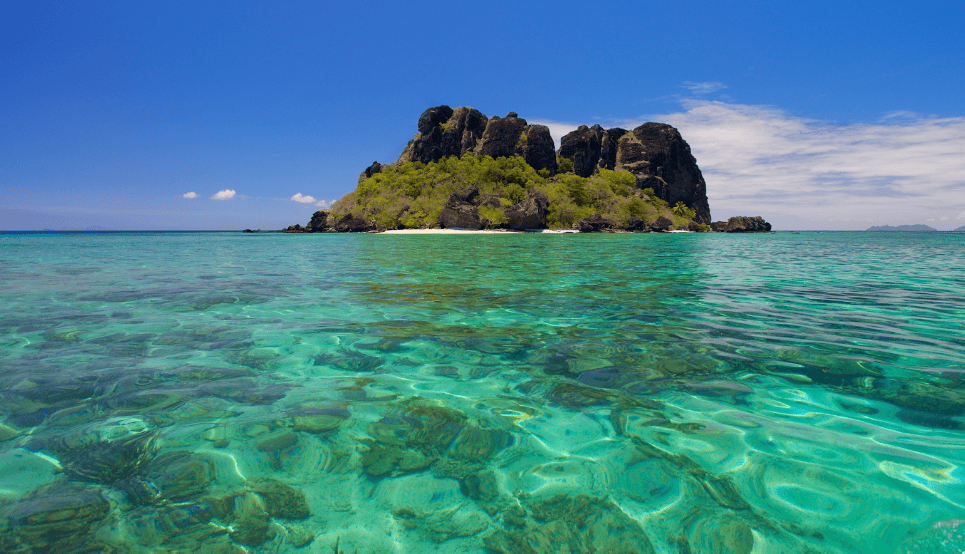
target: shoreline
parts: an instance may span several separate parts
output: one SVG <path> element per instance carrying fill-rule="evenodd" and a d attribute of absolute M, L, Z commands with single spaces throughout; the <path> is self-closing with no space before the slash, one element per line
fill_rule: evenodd
<path fill-rule="evenodd" d="M 579 230 L 544 230 L 522 231 L 500 230 L 477 230 L 455 229 L 396 229 L 373 233 L 377 234 L 419 235 L 479 235 L 510 234 L 554 234 L 579 233 Z"/>

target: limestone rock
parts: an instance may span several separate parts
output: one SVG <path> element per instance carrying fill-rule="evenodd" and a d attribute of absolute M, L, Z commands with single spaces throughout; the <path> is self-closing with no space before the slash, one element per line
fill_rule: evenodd
<path fill-rule="evenodd" d="M 481 156 L 502 157 L 507 157 L 515 155 L 522 136 L 527 126 L 526 120 L 516 117 L 514 113 L 510 112 L 511 117 L 501 119 L 495 118 L 489 121 L 481 140 L 476 149 L 476 153 Z"/>
<path fill-rule="evenodd" d="M 657 196 L 673 205 L 680 201 L 695 210 L 697 223 L 710 223 L 710 214 L 705 182 L 688 145 L 675 128 L 669 125 L 657 123 L 645 123 L 619 139 L 616 158 L 615 169 L 629 171 L 636 176 L 637 185 L 641 188 L 653 188 Z"/>
<path fill-rule="evenodd" d="M 739 233 L 748 232 L 771 232 L 771 224 L 765 221 L 759 216 L 752 217 L 736 216 L 728 219 L 728 222 L 714 222 L 710 224 L 712 231 L 717 232 Z"/>
<path fill-rule="evenodd" d="M 383 165 L 376 161 L 367 168 L 360 174 L 359 179 L 359 183 L 369 178 L 378 173 L 381 173 L 383 169 Z"/>
<path fill-rule="evenodd" d="M 430 108 L 424 111 L 418 122 L 418 129 L 421 134 L 429 134 L 435 128 L 448 121 L 453 114 L 453 109 L 446 105 Z"/>
<path fill-rule="evenodd" d="M 527 125 L 524 131 L 525 140 L 521 140 L 516 150 L 516 154 L 522 156 L 528 164 L 538 171 L 545 169 L 549 170 L 551 174 L 556 174 L 557 168 L 555 145 L 548 127 L 541 125 Z"/>
<path fill-rule="evenodd" d="M 605 130 L 598 124 L 592 127 L 582 126 L 564 136 L 561 140 L 559 155 L 570 159 L 574 165 L 574 173 L 582 177 L 590 177 L 600 167 L 611 170 L 615 169 L 618 140 L 628 132 L 621 128 L 616 128 Z"/>
<path fill-rule="evenodd" d="M 478 207 L 472 202 L 478 198 L 479 188 L 474 186 L 466 190 L 454 192 L 450 197 L 440 213 L 439 219 L 440 225 L 444 228 L 472 229 L 477 230 L 485 227 L 480 215 Z"/>
<path fill-rule="evenodd" d="M 649 224 L 649 230 L 653 232 L 665 232 L 673 229 L 673 222 L 668 218 L 664 216 L 660 216 L 657 220 Z"/>
<path fill-rule="evenodd" d="M 329 226 L 328 218 L 329 214 L 327 211 L 321 210 L 317 210 L 312 216 L 306 228 L 307 232 L 323 232 L 327 230 Z"/>
<path fill-rule="evenodd" d="M 506 228 L 514 230 L 543 229 L 547 227 L 546 221 L 547 209 L 549 205 L 549 201 L 545 194 L 535 189 L 529 190 L 525 199 L 519 203 L 507 209 L 505 213 L 507 220 Z"/>
<path fill-rule="evenodd" d="M 598 213 L 590 217 L 582 219 L 577 223 L 577 227 L 581 233 L 598 232 L 612 232 L 618 226 L 615 222 L 609 219 L 603 217 Z"/>
<path fill-rule="evenodd" d="M 396 163 L 397 165 L 414 161 L 428 163 L 450 156 L 460 156 L 474 149 L 484 133 L 489 119 L 477 110 L 467 107 L 461 107 L 454 110 L 448 106 L 443 105 L 427 109 L 420 118 L 418 123 L 419 133 L 406 147 Z"/>
<path fill-rule="evenodd" d="M 377 228 L 373 223 L 351 214 L 346 214 L 343 218 L 334 223 L 333 227 L 336 232 L 366 232 L 373 231 Z"/>

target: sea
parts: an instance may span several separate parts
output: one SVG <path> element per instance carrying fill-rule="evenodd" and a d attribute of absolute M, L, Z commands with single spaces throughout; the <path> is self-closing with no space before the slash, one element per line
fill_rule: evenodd
<path fill-rule="evenodd" d="M 7 232 L 0 234 L 0 552 L 138 553 L 157 552 L 370 554 L 381 553 L 736 553 L 962 553 L 965 543 L 965 233 L 782 232 L 765 234 L 519 234 L 471 235 L 293 234 L 223 232 Z"/>

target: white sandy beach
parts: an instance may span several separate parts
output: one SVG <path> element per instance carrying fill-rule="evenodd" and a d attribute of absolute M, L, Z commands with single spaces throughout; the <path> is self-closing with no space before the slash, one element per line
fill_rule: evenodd
<path fill-rule="evenodd" d="M 556 234 L 569 233 L 577 233 L 580 231 L 574 230 L 546 230 L 524 231 L 490 230 L 475 230 L 453 229 L 402 229 L 398 230 L 388 230 L 377 234 L 517 234 L 527 232 Z"/>

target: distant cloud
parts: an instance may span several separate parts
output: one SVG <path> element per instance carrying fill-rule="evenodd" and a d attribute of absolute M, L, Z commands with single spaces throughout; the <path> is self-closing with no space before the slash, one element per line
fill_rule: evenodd
<path fill-rule="evenodd" d="M 297 193 L 291 197 L 290 200 L 301 203 L 308 204 L 315 204 L 315 206 L 322 208 L 327 208 L 335 201 L 330 201 L 317 199 L 309 195 L 302 195 L 301 193 Z"/>
<path fill-rule="evenodd" d="M 234 198 L 236 194 L 236 191 L 231 189 L 226 189 L 218 192 L 209 198 L 215 200 L 226 200 Z"/>
<path fill-rule="evenodd" d="M 727 86 L 720 82 L 698 82 L 686 81 L 680 86 L 689 90 L 695 94 L 707 94 L 727 88 Z"/>
<path fill-rule="evenodd" d="M 189 199 L 193 199 L 198 197 L 197 193 L 192 191 L 193 192 L 189 192 L 182 194 L 183 198 Z"/>
<path fill-rule="evenodd" d="M 605 127 L 633 128 L 649 120 L 675 125 L 690 145 L 705 178 L 714 221 L 737 215 L 761 215 L 780 229 L 862 229 L 879 224 L 915 224 L 931 218 L 959 218 L 965 209 L 965 117 L 939 119 L 911 118 L 906 112 L 879 124 L 862 123 L 843 125 L 793 116 L 773 107 L 693 100 L 684 104 L 684 111 L 631 120 L 608 122 Z M 577 125 L 554 122 L 550 128 L 558 146 L 560 137 Z"/>
<path fill-rule="evenodd" d="M 318 200 L 311 196 L 307 195 L 302 195 L 301 193 L 297 193 L 291 197 L 290 200 L 301 203 L 314 203 Z"/>

